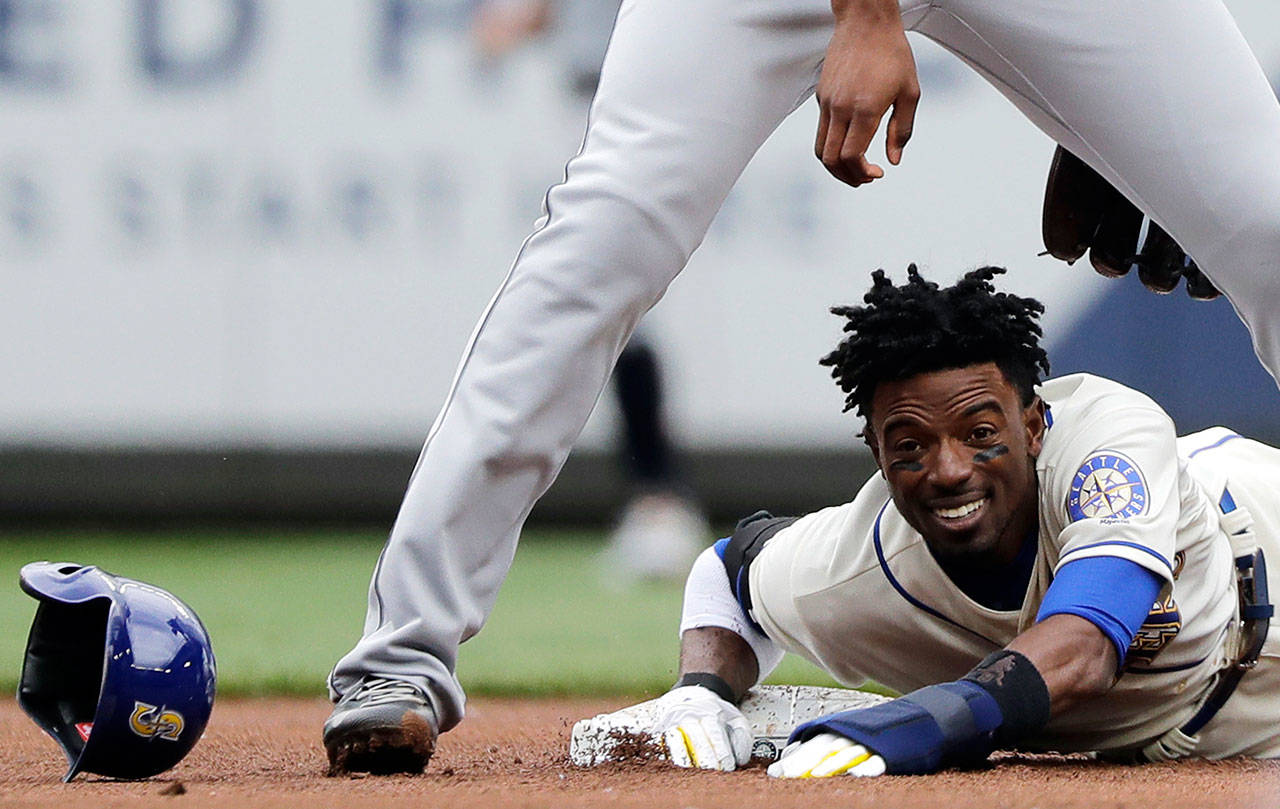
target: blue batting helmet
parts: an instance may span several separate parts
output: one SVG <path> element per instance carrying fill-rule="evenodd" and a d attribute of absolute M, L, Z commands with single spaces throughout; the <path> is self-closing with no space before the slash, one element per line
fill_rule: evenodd
<path fill-rule="evenodd" d="M 20 587 L 39 602 L 27 645 L 18 696 L 22 709 L 63 748 L 70 764 L 64 782 L 83 771 L 119 778 L 145 778 L 165 771 L 182 759 L 201 737 L 211 712 L 215 693 L 215 660 L 206 630 L 190 608 L 163 589 L 87 566 L 70 563 L 34 562 L 20 569 Z"/>

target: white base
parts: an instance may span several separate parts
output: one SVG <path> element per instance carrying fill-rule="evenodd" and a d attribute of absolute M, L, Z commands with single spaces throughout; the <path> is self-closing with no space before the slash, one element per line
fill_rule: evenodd
<path fill-rule="evenodd" d="M 777 760 L 794 726 L 829 713 L 874 705 L 888 699 L 878 695 L 846 689 L 805 686 L 764 685 L 751 690 L 739 706 L 750 723 L 753 736 L 752 757 L 770 761 Z M 614 712 L 579 721 L 573 727 L 570 745 L 570 760 L 577 766 L 589 767 L 614 760 L 614 749 L 621 740 L 647 736 L 653 740 L 656 752 L 662 749 L 661 737 L 653 734 L 652 726 L 656 718 L 656 700 L 650 700 Z"/>

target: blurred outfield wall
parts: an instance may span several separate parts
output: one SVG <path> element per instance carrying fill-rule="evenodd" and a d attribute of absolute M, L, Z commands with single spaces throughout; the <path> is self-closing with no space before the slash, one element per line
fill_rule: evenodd
<path fill-rule="evenodd" d="M 136 0 L 114 3 L 0 0 L 0 346 L 0 515 L 21 516 L 389 518 L 475 320 L 540 212 L 540 198 L 578 146 L 584 110 L 568 91 L 555 35 L 493 63 L 477 56 L 467 36 L 474 5 L 450 0 Z M 825 308 L 860 297 L 871 269 L 918 262 L 942 281 L 980 263 L 1008 264 L 1010 288 L 1047 302 L 1046 329 L 1057 371 L 1102 369 L 1166 400 L 1185 429 L 1226 421 L 1256 433 L 1280 436 L 1280 404 L 1224 302 L 1190 309 L 1096 277 L 1038 256 L 1041 193 L 1053 145 L 979 78 L 933 44 L 915 38 L 924 95 L 907 159 L 882 182 L 855 192 L 830 179 L 811 155 L 816 106 L 807 104 L 783 126 L 748 169 L 691 265 L 645 322 L 668 370 L 669 418 L 697 484 L 717 512 L 812 507 L 852 490 L 867 461 L 851 451 L 857 427 L 817 360 L 838 340 L 838 324 Z M 540 514 L 548 518 L 598 517 L 612 506 L 623 484 L 608 457 L 616 415 L 607 396 Z M 1271 0 L 1229 2 L 1264 63 L 1280 77 L 1280 12 Z"/>

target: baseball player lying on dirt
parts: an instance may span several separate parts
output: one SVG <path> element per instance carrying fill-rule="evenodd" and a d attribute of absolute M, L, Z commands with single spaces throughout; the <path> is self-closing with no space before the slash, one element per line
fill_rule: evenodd
<path fill-rule="evenodd" d="M 1280 559 L 1280 451 L 1217 428 L 1177 439 L 1171 419 L 1150 398 L 1117 383 L 1085 374 L 1040 381 L 1049 364 L 1039 344 L 1041 303 L 996 291 L 991 281 L 1001 268 L 975 269 L 949 289 L 924 281 L 913 266 L 901 287 L 877 272 L 864 306 L 833 309 L 847 320 L 843 343 L 823 361 L 866 424 L 862 435 L 881 469 L 850 502 L 796 519 L 755 514 L 698 559 L 688 579 L 682 623 L 681 678 L 659 701 L 658 731 L 673 763 L 730 771 L 750 758 L 750 733 L 735 703 L 791 650 L 850 685 L 873 679 L 906 695 L 877 706 L 831 714 L 798 726 L 769 775 L 784 777 L 924 773 L 983 760 L 993 749 L 1095 751 L 1107 758 L 1147 762 L 1181 757 L 1280 756 L 1280 646 L 1265 642 L 1270 617 L 1263 552 Z"/>

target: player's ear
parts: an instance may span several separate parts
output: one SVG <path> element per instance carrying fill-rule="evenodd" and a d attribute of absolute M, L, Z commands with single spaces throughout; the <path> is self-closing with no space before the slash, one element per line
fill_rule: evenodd
<path fill-rule="evenodd" d="M 1047 427 L 1046 406 L 1043 400 L 1037 394 L 1023 412 L 1024 428 L 1027 434 L 1028 455 L 1037 459 L 1043 448 L 1043 440 Z"/>
<path fill-rule="evenodd" d="M 867 424 L 859 434 L 865 445 L 869 448 L 878 467 L 880 467 L 880 449 L 879 444 L 871 428 L 870 424 Z M 882 474 L 883 476 L 883 469 L 881 469 Z"/>

